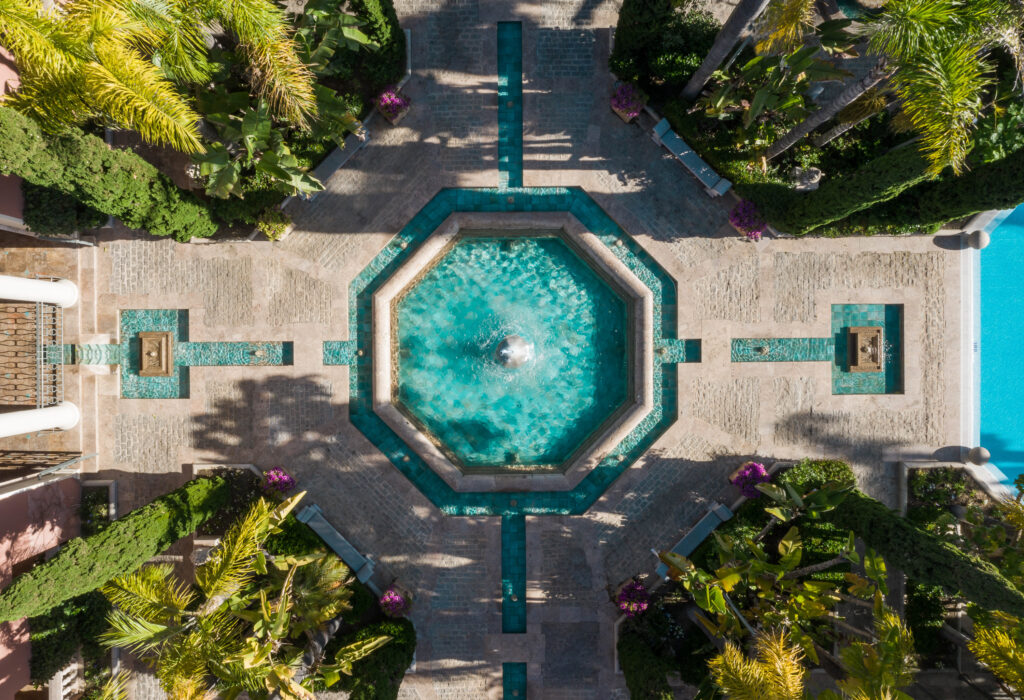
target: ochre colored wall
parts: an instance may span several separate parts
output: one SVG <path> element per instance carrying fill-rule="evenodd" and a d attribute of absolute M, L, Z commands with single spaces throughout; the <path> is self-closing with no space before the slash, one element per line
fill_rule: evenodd
<path fill-rule="evenodd" d="M 0 501 L 0 589 L 10 584 L 14 565 L 44 552 L 62 542 L 79 534 L 80 525 L 77 513 L 80 501 L 81 489 L 78 479 L 70 478 L 31 490 Z M 28 622 L 24 619 L 17 622 L 0 624 L 0 699 L 13 698 L 16 692 L 28 684 L 30 652 Z"/>

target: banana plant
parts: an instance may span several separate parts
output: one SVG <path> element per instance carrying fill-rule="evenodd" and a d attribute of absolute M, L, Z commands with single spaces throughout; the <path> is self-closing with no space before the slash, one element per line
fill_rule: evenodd
<path fill-rule="evenodd" d="M 210 144 L 205 153 L 192 156 L 207 183 L 206 190 L 208 195 L 220 198 L 227 198 L 234 194 L 241 196 L 236 189 L 247 170 L 267 175 L 284 193 L 306 195 L 322 190 L 324 186 L 316 178 L 299 167 L 298 159 L 292 154 L 285 140 L 284 130 L 273 124 L 267 103 L 261 100 L 254 106 L 248 105 L 239 112 L 208 112 L 205 119 L 217 129 L 220 140 Z M 234 93 L 206 100 L 207 105 L 214 104 L 228 108 L 240 103 L 245 94 Z"/>
<path fill-rule="evenodd" d="M 339 50 L 356 51 L 364 47 L 373 50 L 379 49 L 379 44 L 375 42 L 361 29 L 366 23 L 355 16 L 343 12 L 345 0 L 313 0 L 306 5 L 303 12 L 295 15 L 295 29 L 293 38 L 296 43 L 299 56 L 318 76 L 337 75 L 338 69 L 332 65 Z"/>
<path fill-rule="evenodd" d="M 708 116 L 729 120 L 740 113 L 743 130 L 748 131 L 756 124 L 768 121 L 787 121 L 801 118 L 807 114 L 803 95 L 811 82 L 841 79 L 849 74 L 814 56 L 820 51 L 817 45 L 803 47 L 787 55 L 759 55 L 748 61 L 732 74 L 718 72 L 714 76 L 720 84 L 716 90 L 698 102 Z"/>
<path fill-rule="evenodd" d="M 781 488 L 778 484 L 767 483 L 757 484 L 756 488 L 777 503 L 778 505 L 766 508 L 766 512 L 783 523 L 790 522 L 799 517 L 805 516 L 811 519 L 819 519 L 823 514 L 837 508 L 854 489 L 852 485 L 844 486 L 836 482 L 828 482 L 818 489 L 813 490 L 801 496 L 791 484 L 785 482 Z"/>

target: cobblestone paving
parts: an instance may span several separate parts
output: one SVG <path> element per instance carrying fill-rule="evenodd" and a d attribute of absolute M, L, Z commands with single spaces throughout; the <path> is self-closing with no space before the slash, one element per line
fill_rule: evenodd
<path fill-rule="evenodd" d="M 414 73 L 406 88 L 414 108 L 398 128 L 373 119 L 371 141 L 328 180 L 317 198 L 290 206 L 297 228 L 285 241 L 182 245 L 150 238 L 103 241 L 97 251 L 97 313 L 79 320 L 82 335 L 117 335 L 117 308 L 189 308 L 191 340 L 292 340 L 296 353 L 291 367 L 194 368 L 190 398 L 172 401 L 120 400 L 116 374 L 94 376 L 100 471 L 121 481 L 122 512 L 182 483 L 196 462 L 286 465 L 347 539 L 377 562 L 380 583 L 397 579 L 414 593 L 413 617 L 420 639 L 414 673 L 408 674 L 399 697 L 427 700 L 501 697 L 501 662 L 526 662 L 530 698 L 626 698 L 623 676 L 614 673 L 612 590 L 627 577 L 652 571 L 656 563 L 649 549 L 670 547 L 715 501 L 729 503 L 735 496 L 725 477 L 746 457 L 774 460 L 826 455 L 851 460 L 865 489 L 892 501 L 894 464 L 901 454 L 926 454 L 959 441 L 958 256 L 925 239 L 773 240 L 754 245 L 741 241 L 726 221 L 733 198 L 711 199 L 649 136 L 649 124 L 624 126 L 607 106 L 612 83 L 606 65 L 617 0 L 540 0 L 511 4 L 494 0 L 397 0 L 402 24 L 411 30 Z M 677 280 L 679 337 L 703 339 L 702 363 L 680 365 L 678 421 L 581 517 L 527 517 L 527 632 L 519 635 L 501 634 L 499 518 L 445 518 L 348 422 L 348 367 L 322 365 L 323 340 L 348 340 L 348 287 L 353 278 L 442 186 L 496 186 L 495 22 L 513 19 L 524 21 L 524 181 L 527 186 L 581 186 Z M 904 303 L 906 392 L 898 396 L 833 396 L 825 363 L 729 363 L 729 338 L 827 335 L 831 303 Z M 154 683 L 140 679 L 134 697 L 159 697 Z"/>

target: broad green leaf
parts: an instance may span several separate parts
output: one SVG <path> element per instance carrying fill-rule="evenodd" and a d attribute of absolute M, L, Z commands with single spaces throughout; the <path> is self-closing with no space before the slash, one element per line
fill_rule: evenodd
<path fill-rule="evenodd" d="M 768 483 L 760 483 L 755 486 L 755 488 L 771 498 L 773 500 L 777 502 L 784 503 L 786 502 L 786 494 L 784 490 L 776 484 Z"/>

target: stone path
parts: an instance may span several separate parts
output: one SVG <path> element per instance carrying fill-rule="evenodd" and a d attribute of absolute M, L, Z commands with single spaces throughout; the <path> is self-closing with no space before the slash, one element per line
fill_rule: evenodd
<path fill-rule="evenodd" d="M 819 455 L 851 460 L 865 489 L 892 502 L 895 459 L 959 444 L 959 255 L 926 238 L 741 242 L 726 221 L 732 198 L 713 200 L 636 125 L 623 125 L 606 105 L 612 85 L 606 61 L 618 4 L 613 0 L 548 0 L 510 4 L 496 0 L 398 0 L 402 25 L 411 29 L 414 73 L 406 89 L 415 107 L 396 129 L 375 120 L 370 143 L 327 181 L 323 194 L 294 208 L 297 229 L 285 241 L 182 245 L 140 237 L 101 241 L 89 279 L 97 294 L 94 306 L 74 321 L 81 337 L 115 336 L 120 308 L 189 308 L 191 340 L 292 341 L 296 352 L 293 366 L 193 368 L 188 400 L 120 400 L 114 374 L 81 378 L 101 420 L 93 429 L 99 456 L 89 467 L 121 482 L 121 512 L 147 502 L 187 479 L 193 463 L 221 462 L 288 466 L 350 543 L 377 560 L 385 583 L 394 576 L 416 593 L 413 617 L 420 638 L 415 672 L 408 675 L 399 697 L 423 699 L 501 698 L 502 662 L 526 662 L 530 698 L 626 698 L 625 686 L 613 663 L 614 610 L 607 593 L 629 576 L 654 570 L 650 548 L 670 547 L 713 501 L 733 499 L 725 476 L 749 456 L 769 461 Z M 678 337 L 703 339 L 702 363 L 680 365 L 678 421 L 583 516 L 527 517 L 527 633 L 501 634 L 499 517 L 444 517 L 348 420 L 349 368 L 323 365 L 322 341 L 349 339 L 349 283 L 440 187 L 497 187 L 496 22 L 524 22 L 524 185 L 582 187 L 676 279 L 679 300 Z M 730 338 L 826 336 L 831 303 L 903 303 L 906 392 L 891 396 L 832 396 L 828 363 L 730 363 Z M 0 259 L 0 271 L 18 274 L 32 262 L 28 252 L 15 251 Z M 136 685 L 135 698 L 159 695 L 145 678 Z M 55 438 L 21 440 L 41 450 Z"/>

